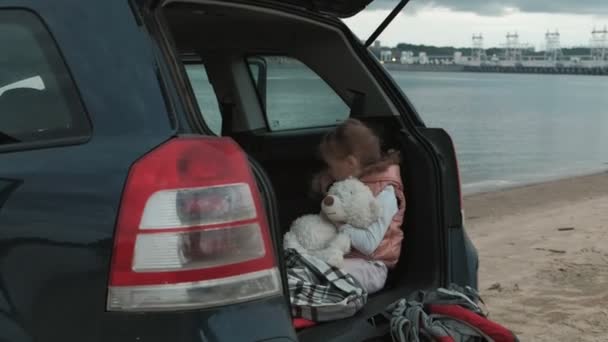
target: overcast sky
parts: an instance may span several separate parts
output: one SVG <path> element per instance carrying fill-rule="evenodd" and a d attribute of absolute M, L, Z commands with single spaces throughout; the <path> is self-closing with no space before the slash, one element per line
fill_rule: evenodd
<path fill-rule="evenodd" d="M 411 0 L 402 12 L 383 33 L 379 39 L 383 45 L 393 46 L 400 42 L 446 46 L 471 47 L 471 36 L 475 33 L 483 33 L 485 47 L 499 46 L 504 43 L 507 32 L 518 32 L 521 43 L 528 43 L 540 49 L 544 49 L 544 38 L 547 30 L 559 30 L 561 37 L 561 44 L 566 47 L 588 45 L 593 27 L 602 28 L 608 24 L 608 0 Z M 367 38 L 396 4 L 396 0 L 375 0 L 367 9 L 354 17 L 345 20 L 349 27 L 361 38 Z"/>

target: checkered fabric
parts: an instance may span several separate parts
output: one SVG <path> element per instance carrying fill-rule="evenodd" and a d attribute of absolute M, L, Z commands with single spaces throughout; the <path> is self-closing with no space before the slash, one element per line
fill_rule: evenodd
<path fill-rule="evenodd" d="M 367 293 L 355 279 L 350 275 L 341 271 L 337 268 L 333 267 L 313 256 L 301 254 L 293 249 L 286 249 L 285 254 L 285 259 L 287 270 L 287 274 L 293 317 L 305 318 L 312 321 L 319 322 L 335 320 L 352 316 L 362 308 L 367 301 Z"/>

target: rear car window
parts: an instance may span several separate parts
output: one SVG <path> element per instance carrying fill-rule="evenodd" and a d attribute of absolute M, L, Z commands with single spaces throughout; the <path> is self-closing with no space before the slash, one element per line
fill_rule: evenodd
<path fill-rule="evenodd" d="M 37 16 L 25 10 L 0 10 L 0 145 L 17 144 L 76 137 L 84 137 L 90 133 L 90 126 L 77 91 L 55 43 L 48 31 Z"/>
<path fill-rule="evenodd" d="M 185 65 L 186 72 L 195 95 L 199 109 L 208 128 L 216 135 L 221 135 L 222 118 L 217 97 L 210 81 L 204 64 L 200 63 L 190 63 Z"/>
<path fill-rule="evenodd" d="M 265 108 L 266 117 L 270 131 L 275 131 L 332 126 L 344 121 L 349 117 L 350 110 L 348 106 L 325 81 L 312 70 L 300 61 L 289 57 L 275 56 L 257 56 L 247 59 L 253 80 L 257 87 L 260 99 Z M 265 60 L 266 80 L 260 79 L 260 63 L 254 63 L 254 60 Z M 263 87 L 259 87 L 262 81 L 267 82 Z"/>

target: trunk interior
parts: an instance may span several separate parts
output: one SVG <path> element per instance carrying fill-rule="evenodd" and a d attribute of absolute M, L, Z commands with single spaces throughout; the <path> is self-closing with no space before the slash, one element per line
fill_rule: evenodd
<path fill-rule="evenodd" d="M 369 297 L 368 302 L 362 311 L 353 318 L 322 324 L 299 333 L 299 337 L 304 341 L 337 340 L 352 341 L 360 337 L 362 333 L 372 336 L 383 334 L 385 330 L 376 328 L 378 323 L 387 323 L 370 320 L 396 299 L 406 296 L 415 290 L 436 287 L 440 278 L 439 271 L 439 260 L 433 258 L 433 251 L 437 249 L 437 240 L 432 231 L 425 229 L 429 216 L 428 209 L 423 207 L 425 199 L 431 199 L 425 193 L 426 184 L 432 183 L 431 175 L 421 162 L 420 150 L 416 151 L 415 146 L 401 143 L 400 138 L 399 125 L 394 118 L 386 118 L 367 119 L 366 123 L 375 129 L 384 138 L 385 148 L 396 148 L 403 152 L 403 165 L 417 165 L 417 168 L 403 168 L 403 176 L 408 204 L 405 223 L 403 227 L 406 236 L 400 261 L 396 269 L 391 271 L 384 290 Z M 304 195 L 309 192 L 309 181 L 314 173 L 324 166 L 316 157 L 315 152 L 323 131 L 294 136 L 274 137 L 251 134 L 233 136 L 263 168 L 270 180 L 277 200 L 281 233 L 280 238 L 294 219 L 303 214 L 319 212 L 320 199 Z M 415 184 L 409 183 L 406 179 L 417 179 Z M 355 324 L 358 329 L 352 329 Z"/>
<path fill-rule="evenodd" d="M 270 181 L 278 213 L 274 234 L 280 250 L 283 234 L 298 215 L 319 212 L 320 200 L 309 195 L 311 176 L 324 167 L 317 155 L 317 146 L 322 137 L 332 126 L 282 130 L 273 130 L 265 113 L 266 105 L 260 94 L 247 64 L 247 57 L 263 55 L 286 56 L 299 60 L 322 78 L 349 107 L 346 116 L 357 117 L 372 127 L 381 138 L 385 149 L 392 148 L 400 150 L 402 155 L 402 174 L 407 202 L 404 227 L 405 237 L 399 264 L 390 273 L 385 289 L 371 297 L 362 311 L 352 318 L 321 324 L 298 333 L 299 338 L 304 341 L 348 341 L 372 338 L 380 333 L 387 325 L 372 318 L 394 300 L 404 297 L 413 291 L 443 285 L 445 273 L 444 237 L 439 220 L 437 169 L 428 148 L 413 135 L 378 83 L 352 48 L 351 41 L 339 24 L 312 20 L 284 12 L 247 6 L 200 2 L 196 4 L 173 3 L 164 8 L 159 18 L 169 29 L 173 46 L 180 55 L 188 56 L 190 63 L 203 65 L 217 101 L 218 114 L 220 122 L 215 133 L 232 137 L 242 146 Z M 194 79 L 184 77 L 186 87 L 191 97 L 198 100 L 201 130 L 214 126 L 206 115 L 208 104 L 202 103 Z M 187 74 L 186 66 L 182 73 Z"/>

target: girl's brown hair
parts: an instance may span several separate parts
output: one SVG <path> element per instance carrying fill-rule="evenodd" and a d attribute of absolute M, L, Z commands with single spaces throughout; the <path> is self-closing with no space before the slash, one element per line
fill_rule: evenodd
<path fill-rule="evenodd" d="M 370 128 L 360 121 L 356 119 L 349 119 L 339 125 L 332 131 L 327 133 L 323 138 L 320 145 L 320 151 L 322 155 L 341 159 L 352 155 L 361 163 L 362 175 L 383 171 L 389 166 L 393 164 L 399 164 L 399 153 L 396 151 L 390 151 L 385 156 L 382 152 L 380 139 Z"/>

